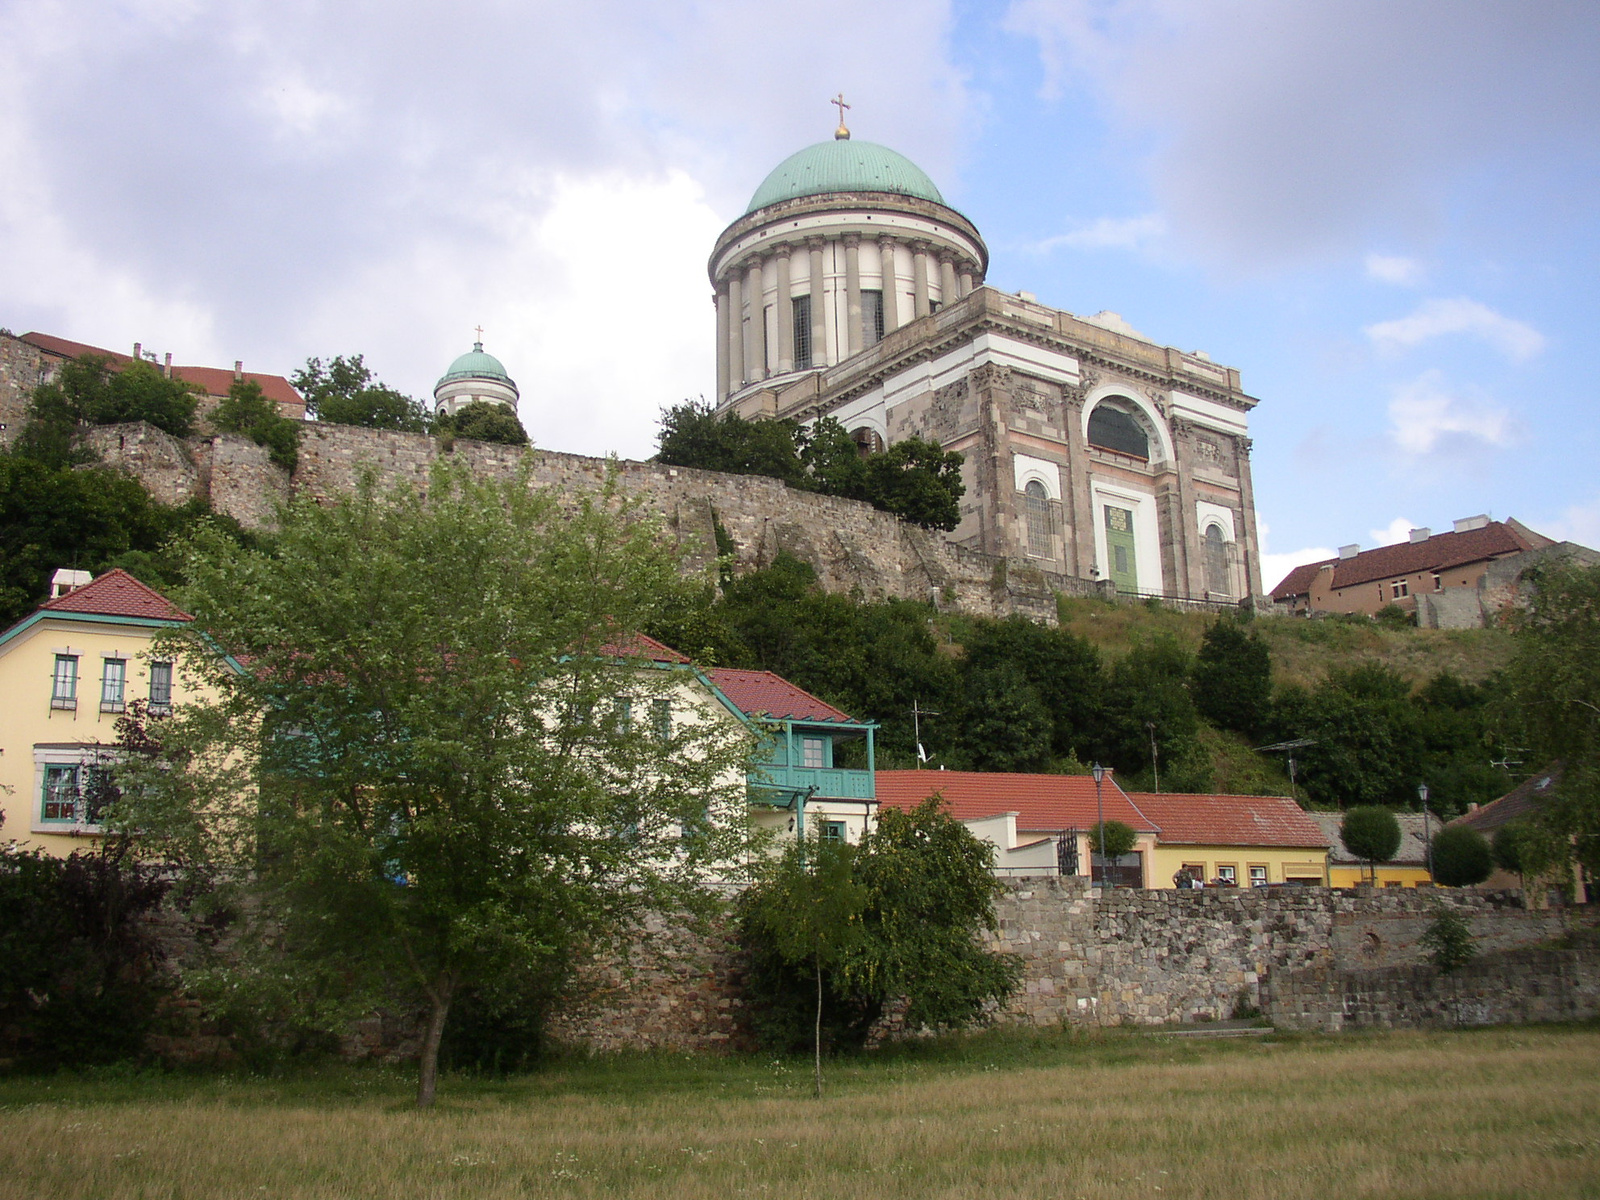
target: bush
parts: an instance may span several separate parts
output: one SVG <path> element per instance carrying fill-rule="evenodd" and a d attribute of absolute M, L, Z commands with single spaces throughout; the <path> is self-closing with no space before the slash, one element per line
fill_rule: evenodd
<path fill-rule="evenodd" d="M 1254 734 L 1266 726 L 1271 706 L 1271 657 L 1268 648 L 1258 635 L 1244 628 L 1239 620 L 1221 615 L 1205 634 L 1193 670 L 1193 693 L 1195 705 L 1201 715 L 1219 728 Z"/>
<path fill-rule="evenodd" d="M 1123 822 L 1114 820 L 1104 822 L 1104 855 L 1109 860 L 1114 860 L 1132 852 L 1137 842 L 1136 831 Z M 1102 853 L 1101 824 L 1095 824 L 1089 832 L 1091 854 L 1098 856 Z"/>
<path fill-rule="evenodd" d="M 474 400 L 463 406 L 453 414 L 442 414 L 435 419 L 434 426 L 436 432 L 442 436 L 510 445 L 527 445 L 530 439 L 515 413 L 502 405 L 481 400 Z"/>
<path fill-rule="evenodd" d="M 1380 608 L 1374 615 L 1375 622 L 1382 627 L 1390 629 L 1405 629 L 1415 627 L 1416 623 L 1415 613 L 1408 611 L 1397 604 L 1391 603 Z"/>
<path fill-rule="evenodd" d="M 1478 831 L 1464 827 L 1445 827 L 1432 839 L 1431 852 L 1433 874 L 1436 881 L 1446 886 L 1457 887 L 1471 886 L 1482 882 L 1489 877 L 1494 865 L 1489 843 Z"/>
<path fill-rule="evenodd" d="M 1472 935 L 1469 925 L 1459 913 L 1441 908 L 1437 912 L 1435 918 L 1420 940 L 1436 968 L 1442 972 L 1449 973 L 1470 962 L 1475 954 Z"/>
<path fill-rule="evenodd" d="M 287 471 L 293 471 L 296 466 L 301 423 L 282 416 L 276 403 L 265 396 L 259 384 L 252 380 L 236 380 L 230 388 L 229 393 L 210 414 L 211 423 L 220 431 L 236 433 L 247 437 L 268 450 L 271 461 Z"/>

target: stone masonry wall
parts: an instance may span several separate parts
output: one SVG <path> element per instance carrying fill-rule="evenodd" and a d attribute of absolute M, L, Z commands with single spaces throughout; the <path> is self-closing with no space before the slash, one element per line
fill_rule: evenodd
<path fill-rule="evenodd" d="M 39 349 L 6 331 L 0 331 L 0 446 L 9 445 L 21 429 L 34 388 L 43 381 L 49 364 Z"/>

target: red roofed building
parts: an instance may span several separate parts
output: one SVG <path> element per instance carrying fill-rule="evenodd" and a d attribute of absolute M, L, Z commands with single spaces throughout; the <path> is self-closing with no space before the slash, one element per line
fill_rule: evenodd
<path fill-rule="evenodd" d="M 1425 528 L 1412 530 L 1408 542 L 1361 551 L 1357 545 L 1343 547 L 1339 557 L 1294 568 L 1271 591 L 1272 599 L 1300 612 L 1363 613 L 1370 616 L 1391 603 L 1414 613 L 1420 598 L 1451 589 L 1480 587 L 1491 562 L 1556 545 L 1552 540 L 1511 519 L 1496 522 L 1482 515 L 1456 521 L 1451 532 L 1436 534 Z"/>
<path fill-rule="evenodd" d="M 1267 886 L 1272 884 L 1327 885 L 1330 841 L 1320 824 L 1291 798 L 1218 794 L 1134 793 L 1129 797 L 1158 827 L 1156 855 L 1152 870 L 1159 886 L 1167 886 L 1182 872 L 1193 880 L 1220 881 L 1237 886 Z"/>

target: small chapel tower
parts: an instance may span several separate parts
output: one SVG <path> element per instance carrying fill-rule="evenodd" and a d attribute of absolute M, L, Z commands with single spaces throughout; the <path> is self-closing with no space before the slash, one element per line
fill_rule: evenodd
<path fill-rule="evenodd" d="M 477 340 L 471 351 L 456 358 L 434 388 L 434 415 L 453 415 L 462 407 L 474 401 L 482 401 L 502 405 L 516 415 L 519 397 L 518 388 L 498 359 L 484 351 L 482 340 Z M 481 327 L 477 332 L 481 338 Z"/>

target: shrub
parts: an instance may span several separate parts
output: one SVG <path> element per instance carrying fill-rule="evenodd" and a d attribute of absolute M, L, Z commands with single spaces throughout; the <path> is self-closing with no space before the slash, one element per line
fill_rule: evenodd
<path fill-rule="evenodd" d="M 259 384 L 252 380 L 236 380 L 230 388 L 229 393 L 210 414 L 211 423 L 220 431 L 236 433 L 247 437 L 267 449 L 272 462 L 290 472 L 296 467 L 301 423 L 281 415 L 275 402 L 265 396 Z"/>
<path fill-rule="evenodd" d="M 1363 806 L 1348 810 L 1341 825 L 1340 836 L 1345 847 L 1355 858 L 1368 863 L 1371 875 L 1375 879 L 1375 864 L 1391 860 L 1400 846 L 1401 832 L 1398 821 L 1391 810 L 1377 806 Z"/>
<path fill-rule="evenodd" d="M 1436 968 L 1447 974 L 1470 962 L 1475 955 L 1473 935 L 1467 922 L 1459 913 L 1441 908 L 1420 940 Z"/>
<path fill-rule="evenodd" d="M 1478 831 L 1465 827 L 1445 827 L 1432 839 L 1431 852 L 1433 874 L 1436 882 L 1452 887 L 1472 886 L 1487 879 L 1493 868 L 1493 858 L 1488 841 Z"/>

